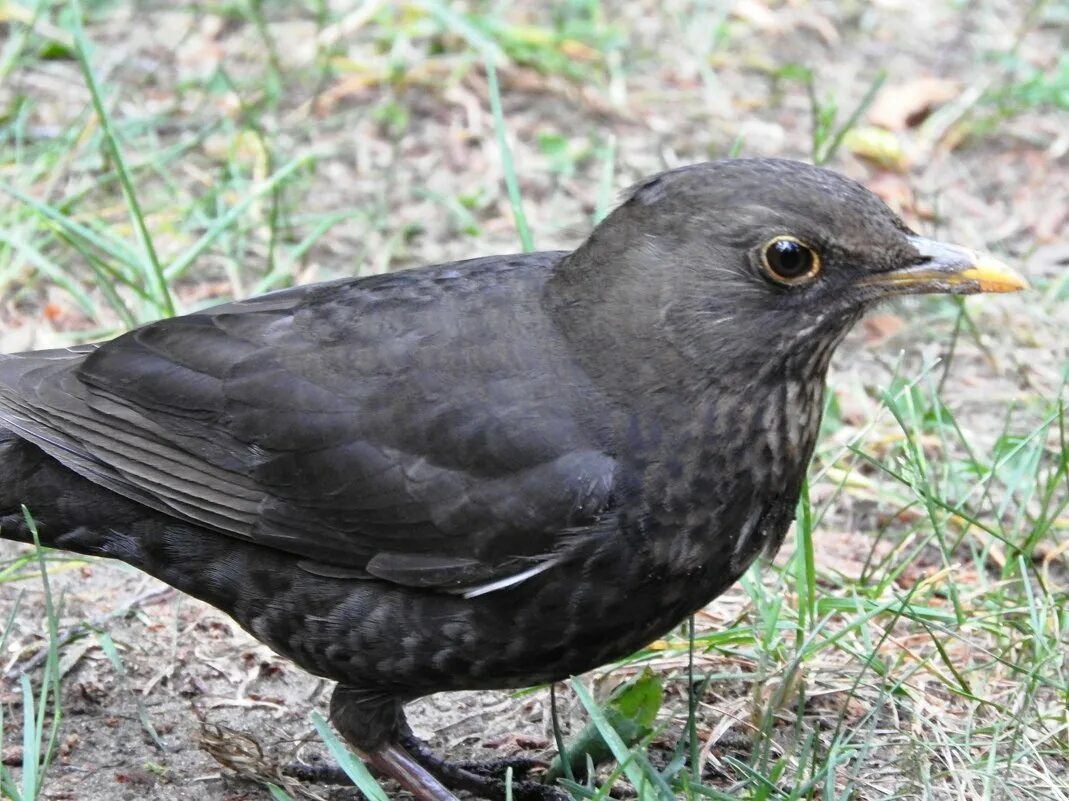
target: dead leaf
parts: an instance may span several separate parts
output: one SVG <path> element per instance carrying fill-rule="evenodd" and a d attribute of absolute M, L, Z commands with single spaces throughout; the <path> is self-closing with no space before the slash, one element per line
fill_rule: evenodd
<path fill-rule="evenodd" d="M 957 96 L 961 90 L 960 82 L 949 79 L 926 77 L 884 87 L 880 92 L 869 112 L 868 119 L 874 125 L 893 131 L 898 131 L 918 126 L 937 108 Z"/>
<path fill-rule="evenodd" d="M 910 164 L 910 160 L 896 134 L 878 127 L 864 126 L 849 130 L 844 140 L 845 145 L 853 154 L 880 167 L 897 172 L 905 172 Z"/>
<path fill-rule="evenodd" d="M 905 327 L 905 321 L 896 315 L 887 313 L 870 315 L 863 320 L 863 327 L 866 343 L 870 345 L 876 345 L 895 335 Z"/>
<path fill-rule="evenodd" d="M 857 428 L 874 418 L 878 408 L 871 397 L 856 386 L 840 387 L 835 390 L 835 396 L 839 411 L 840 420 L 847 426 Z M 815 490 L 812 486 L 811 493 Z"/>
<path fill-rule="evenodd" d="M 870 533 L 857 530 L 839 530 L 822 533 L 820 537 L 821 559 L 820 567 L 823 572 L 841 577 L 849 581 L 859 581 L 870 566 L 871 561 L 884 558 L 893 547 L 889 542 L 875 541 Z"/>
<path fill-rule="evenodd" d="M 1058 243 L 1039 247 L 1028 259 L 1026 270 L 1029 275 L 1042 276 L 1052 279 L 1063 274 L 1065 270 L 1069 268 L 1069 243 Z"/>
<path fill-rule="evenodd" d="M 1055 202 L 1039 214 L 1032 224 L 1032 229 L 1037 242 L 1046 244 L 1059 241 L 1069 221 L 1069 205 Z"/>
<path fill-rule="evenodd" d="M 866 182 L 867 188 L 875 194 L 896 212 L 902 215 L 912 212 L 915 201 L 913 191 L 907 179 L 898 173 L 882 171 Z"/>
<path fill-rule="evenodd" d="M 761 31 L 777 30 L 778 24 L 775 13 L 764 4 L 753 0 L 740 0 L 732 6 L 731 12 L 733 16 L 745 23 Z"/>

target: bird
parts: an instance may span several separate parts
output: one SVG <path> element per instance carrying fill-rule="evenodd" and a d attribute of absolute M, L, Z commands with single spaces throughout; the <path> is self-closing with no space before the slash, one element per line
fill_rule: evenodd
<path fill-rule="evenodd" d="M 502 798 L 502 780 L 445 761 L 412 734 L 404 704 L 434 692 L 518 687 L 558 681 L 626 656 L 662 635 L 732 585 L 761 553 L 776 553 L 793 519 L 822 417 L 828 361 L 847 332 L 874 304 L 909 294 L 1007 292 L 1027 288 L 1025 279 L 991 256 L 919 235 L 862 184 L 824 168 L 786 159 L 752 158 L 690 164 L 641 179 L 576 249 L 486 257 L 290 288 L 150 323 L 108 341 L 0 356 L 0 536 L 53 548 L 121 560 L 222 610 L 259 640 L 311 673 L 337 682 L 330 701 L 330 722 L 371 768 L 424 801 L 453 801 L 458 790 Z"/>

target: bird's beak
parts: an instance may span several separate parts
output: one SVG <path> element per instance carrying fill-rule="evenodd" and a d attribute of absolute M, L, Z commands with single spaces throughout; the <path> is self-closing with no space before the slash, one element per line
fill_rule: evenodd
<path fill-rule="evenodd" d="M 872 275 L 861 282 L 863 286 L 890 294 L 946 293 L 951 294 L 972 294 L 986 292 L 1011 292 L 1029 288 L 1028 282 L 1014 270 L 993 257 L 964 248 L 919 236 L 909 236 L 910 241 L 919 253 L 919 260 L 909 266 Z"/>

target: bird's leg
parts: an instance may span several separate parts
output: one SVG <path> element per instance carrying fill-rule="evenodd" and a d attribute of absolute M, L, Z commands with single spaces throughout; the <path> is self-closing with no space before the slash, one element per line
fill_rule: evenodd
<path fill-rule="evenodd" d="M 511 767 L 517 780 L 532 768 L 544 765 L 539 761 L 521 757 L 482 763 L 455 765 L 439 757 L 422 741 L 408 733 L 399 744 L 388 744 L 362 753 L 365 762 L 380 776 L 392 778 L 416 797 L 425 801 L 453 801 L 455 797 L 448 788 L 467 791 L 489 799 L 505 799 L 505 772 Z M 292 762 L 283 772 L 300 780 L 324 784 L 351 785 L 352 780 L 339 765 L 326 763 L 310 765 Z M 556 801 L 567 797 L 551 786 L 528 781 L 516 781 L 513 785 L 512 797 L 518 801 Z"/>
<path fill-rule="evenodd" d="M 380 773 L 393 779 L 403 788 L 407 790 L 419 801 L 459 801 L 455 795 L 426 769 L 402 746 L 395 744 L 387 744 L 363 754 L 368 765 Z"/>
<path fill-rule="evenodd" d="M 367 765 L 378 775 L 392 779 L 420 801 L 459 801 L 454 794 L 398 742 L 401 735 L 409 731 L 403 715 L 403 700 L 394 695 L 384 692 L 339 685 L 335 687 L 330 704 L 330 720 L 349 743 L 357 748 Z M 304 780 L 337 784 L 352 784 L 351 779 L 336 765 L 289 765 L 284 772 Z"/>
<path fill-rule="evenodd" d="M 401 746 L 396 744 L 386 744 L 375 749 L 359 752 L 363 760 L 379 777 L 391 778 L 420 801 L 458 801 L 454 795 L 417 760 Z M 284 774 L 305 782 L 333 785 L 352 785 L 354 780 L 337 764 L 324 763 L 308 764 L 294 762 L 283 767 Z"/>
<path fill-rule="evenodd" d="M 337 685 L 331 699 L 330 720 L 348 742 L 359 750 L 368 766 L 381 776 L 392 778 L 421 801 L 457 801 L 451 790 L 463 790 L 488 799 L 505 799 L 506 789 L 502 774 L 511 766 L 518 777 L 540 763 L 529 759 L 505 760 L 477 768 L 478 772 L 451 763 L 437 756 L 428 745 L 412 734 L 404 718 L 401 699 L 390 694 Z M 285 772 L 298 778 L 325 783 L 351 784 L 351 780 L 336 765 L 290 765 Z M 567 798 L 562 792 L 550 786 L 530 781 L 515 781 L 510 789 L 514 801 L 560 801 Z"/>

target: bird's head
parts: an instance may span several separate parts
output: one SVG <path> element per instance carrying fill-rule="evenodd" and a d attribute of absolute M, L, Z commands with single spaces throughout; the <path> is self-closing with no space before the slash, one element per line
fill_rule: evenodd
<path fill-rule="evenodd" d="M 722 370 L 752 371 L 785 360 L 822 374 L 834 345 L 867 308 L 882 300 L 906 294 L 1004 292 L 1026 288 L 1025 280 L 991 257 L 915 234 L 879 198 L 856 182 L 831 171 L 798 162 L 772 159 L 740 159 L 692 165 L 656 175 L 638 184 L 575 254 L 591 294 L 610 301 L 615 314 L 633 308 L 633 334 L 642 337 L 643 309 L 653 309 L 663 331 L 687 362 L 701 360 Z"/>

